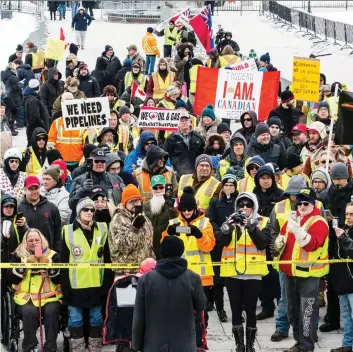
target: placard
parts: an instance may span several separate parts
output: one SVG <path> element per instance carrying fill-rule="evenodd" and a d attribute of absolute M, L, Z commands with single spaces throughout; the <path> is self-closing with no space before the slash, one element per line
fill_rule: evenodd
<path fill-rule="evenodd" d="M 232 70 L 244 72 L 257 72 L 258 70 L 255 60 L 252 58 L 247 60 L 245 60 L 231 65 L 229 66 L 233 69 Z"/>
<path fill-rule="evenodd" d="M 97 97 L 99 98 L 94 98 L 71 100 L 66 100 L 61 103 L 65 130 L 72 130 L 92 128 L 99 128 L 108 127 L 109 123 L 108 119 L 110 115 L 110 111 L 109 102 L 107 97 Z"/>
<path fill-rule="evenodd" d="M 137 123 L 137 127 L 147 129 L 166 130 L 175 131 L 178 129 L 179 123 L 180 118 L 184 112 L 181 110 L 175 110 L 160 108 L 142 107 L 140 111 L 139 117 Z"/>
<path fill-rule="evenodd" d="M 296 100 L 300 100 L 312 102 L 317 102 L 319 97 L 320 87 L 320 60 L 316 59 L 305 58 L 297 57 L 293 57 L 293 75 L 292 92 Z"/>
<path fill-rule="evenodd" d="M 53 38 L 49 38 L 46 43 L 45 56 L 48 59 L 59 61 L 64 59 L 65 46 L 65 42 L 61 40 L 58 40 Z"/>

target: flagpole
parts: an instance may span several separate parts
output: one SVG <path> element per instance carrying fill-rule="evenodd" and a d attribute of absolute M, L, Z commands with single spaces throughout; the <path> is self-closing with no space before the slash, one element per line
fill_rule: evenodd
<path fill-rule="evenodd" d="M 334 122 L 334 117 L 336 116 L 331 116 L 331 120 L 329 133 L 329 137 L 327 153 L 326 164 L 326 170 L 328 173 L 329 163 L 330 153 L 332 141 L 333 128 Z M 334 105 L 335 107 L 337 103 L 338 89 L 338 84 L 335 85 L 334 98 Z"/>

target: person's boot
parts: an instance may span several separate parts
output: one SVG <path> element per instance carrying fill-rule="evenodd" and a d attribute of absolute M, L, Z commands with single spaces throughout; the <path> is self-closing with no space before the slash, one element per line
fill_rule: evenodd
<path fill-rule="evenodd" d="M 221 293 L 213 294 L 213 296 L 216 308 L 217 314 L 219 318 L 220 322 L 227 322 L 228 320 L 227 314 L 226 313 L 224 309 L 224 301 L 223 292 Z"/>
<path fill-rule="evenodd" d="M 274 313 L 267 312 L 263 310 L 261 312 L 256 315 L 256 320 L 264 320 L 269 318 L 274 317 Z"/>
<path fill-rule="evenodd" d="M 116 345 L 116 352 L 129 352 L 133 350 L 130 347 L 130 343 L 126 341 L 118 341 Z"/>
<path fill-rule="evenodd" d="M 73 352 L 85 352 L 85 343 L 83 335 L 83 327 L 77 328 L 73 328 L 69 327 L 70 337 L 70 351 Z"/>
<path fill-rule="evenodd" d="M 286 334 L 282 333 L 284 332 L 276 331 L 271 337 L 271 341 L 276 342 L 278 342 L 288 337 L 288 333 Z"/>
<path fill-rule="evenodd" d="M 102 344 L 101 335 L 102 328 L 101 326 L 97 327 L 91 327 L 90 325 L 89 330 L 89 344 L 88 346 L 89 352 L 101 352 L 102 348 Z"/>
<path fill-rule="evenodd" d="M 331 351 L 329 352 L 352 352 L 352 347 L 348 346 L 349 347 L 341 347 L 329 350 Z"/>
<path fill-rule="evenodd" d="M 321 325 L 320 324 L 319 330 L 322 332 L 329 332 L 340 329 L 340 324 L 339 322 L 333 323 L 335 322 L 326 322 Z"/>
<path fill-rule="evenodd" d="M 239 326 L 233 326 L 232 328 L 232 332 L 235 340 L 236 348 L 236 352 L 245 352 L 244 337 L 244 329 L 242 325 L 237 325 Z"/>
<path fill-rule="evenodd" d="M 246 327 L 246 352 L 255 352 L 255 347 L 254 347 L 257 328 Z"/>

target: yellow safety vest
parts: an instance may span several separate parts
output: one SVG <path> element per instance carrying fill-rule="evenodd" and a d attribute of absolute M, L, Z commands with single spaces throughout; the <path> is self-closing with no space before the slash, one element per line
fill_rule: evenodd
<path fill-rule="evenodd" d="M 171 72 L 169 72 L 164 82 L 162 78 L 158 72 L 154 72 L 156 73 L 152 73 L 153 85 L 154 83 L 153 92 L 153 99 L 162 99 L 167 89 L 174 81 L 175 77 L 175 73 Z"/>
<path fill-rule="evenodd" d="M 30 153 L 30 159 L 26 166 L 26 170 L 27 176 L 40 176 L 45 168 L 45 165 L 46 163 L 49 168 L 49 164 L 46 158 L 46 162 L 43 164 L 43 168 L 40 164 L 32 147 L 29 147 Z M 24 154 L 26 151 L 25 149 Z"/>
<path fill-rule="evenodd" d="M 173 102 L 168 101 L 163 98 L 160 102 L 159 104 L 163 105 L 164 108 L 169 109 L 174 109 L 175 107 L 175 103 Z"/>
<path fill-rule="evenodd" d="M 338 104 L 339 97 L 335 98 L 336 97 L 332 96 L 328 98 L 325 98 L 326 101 L 329 105 L 330 111 L 330 115 L 335 119 L 333 120 L 337 120 Z"/>
<path fill-rule="evenodd" d="M 91 248 L 81 229 L 77 228 L 74 232 L 72 224 L 63 226 L 63 234 L 64 240 L 70 252 L 70 257 L 69 264 L 88 263 L 103 263 L 104 259 L 103 254 L 108 232 L 107 225 L 101 222 L 97 222 L 94 231 Z M 102 285 L 104 276 L 104 268 L 79 268 L 71 267 L 69 270 L 69 275 L 70 285 L 72 289 L 79 289 L 99 287 Z"/>
<path fill-rule="evenodd" d="M 229 162 L 225 160 L 220 160 L 219 163 L 219 171 L 221 178 L 222 179 L 224 175 L 225 175 L 227 171 L 230 166 L 230 162 Z"/>
<path fill-rule="evenodd" d="M 125 90 L 132 85 L 133 81 L 133 79 L 132 72 L 128 72 L 125 74 L 124 81 L 124 86 Z M 138 82 L 139 80 L 139 85 L 142 90 L 144 89 L 146 83 L 146 79 L 147 79 L 145 75 L 141 73 L 140 73 L 137 79 Z"/>
<path fill-rule="evenodd" d="M 164 31 L 165 41 L 164 45 L 174 45 L 176 43 L 177 33 L 177 29 L 174 27 L 171 31 L 169 27 L 166 27 Z M 175 39 L 176 40 L 172 40 L 168 38 L 171 37 Z"/>
<path fill-rule="evenodd" d="M 284 174 L 280 175 L 279 182 L 278 184 L 280 188 L 284 190 L 286 189 L 291 178 L 287 173 L 282 173 Z M 305 177 L 306 183 L 309 184 L 310 180 L 306 174 L 301 174 L 298 176 L 302 176 Z"/>
<path fill-rule="evenodd" d="M 44 61 L 45 59 L 43 51 L 41 49 L 37 49 L 37 51 L 36 53 L 32 52 L 27 53 L 31 55 L 32 55 L 32 70 L 41 69 L 45 68 L 44 67 Z"/>
<path fill-rule="evenodd" d="M 193 236 L 188 236 L 182 233 L 178 236 L 184 243 L 184 248 L 185 248 L 183 256 L 189 263 L 200 263 L 206 265 L 192 265 L 187 267 L 202 277 L 209 276 L 214 276 L 213 266 L 208 264 L 212 263 L 210 252 L 204 252 L 200 250 L 197 243 L 197 239 Z M 191 223 L 191 224 L 199 228 L 201 232 L 207 225 L 209 223 L 209 219 L 206 217 L 202 217 Z M 169 226 L 180 222 L 179 218 L 175 218 L 169 221 Z"/>
<path fill-rule="evenodd" d="M 266 276 L 269 272 L 265 261 L 266 261 L 266 250 L 259 250 L 252 241 L 251 237 L 246 229 L 241 229 L 242 233 L 238 241 L 236 241 L 237 234 L 235 228 L 232 233 L 232 238 L 231 242 L 228 246 L 223 248 L 221 261 L 225 265 L 221 265 L 220 274 L 221 277 L 229 277 L 246 274 Z M 269 220 L 267 217 L 262 217 L 257 227 L 261 230 L 265 228 Z M 235 261 L 234 266 L 227 263 L 228 261 Z M 250 262 L 265 262 L 254 264 Z"/>
<path fill-rule="evenodd" d="M 225 56 L 220 56 L 219 61 L 220 59 L 220 64 L 221 68 L 223 68 L 229 65 L 231 65 L 241 61 L 240 57 L 239 57 L 236 55 L 223 55 Z"/>
<path fill-rule="evenodd" d="M 213 195 L 218 187 L 220 182 L 212 176 L 203 183 L 196 193 L 195 198 L 197 201 L 200 208 L 205 210 L 208 209 L 211 198 L 212 199 Z M 179 182 L 178 191 L 178 197 L 182 197 L 183 191 L 186 186 L 193 186 L 193 181 L 192 174 L 188 174 L 186 175 L 182 175 Z"/>
<path fill-rule="evenodd" d="M 47 275 L 36 274 L 32 274 L 32 269 L 28 269 L 23 280 L 18 284 L 15 288 L 14 302 L 19 305 L 24 305 L 31 299 L 34 306 L 39 307 L 39 295 L 41 300 L 41 306 L 44 306 L 46 303 L 58 301 L 62 296 L 60 285 L 55 285 L 50 279 Z M 56 253 L 55 251 L 48 249 L 48 259 L 51 259 Z M 43 285 L 40 294 L 38 294 L 40 287 L 41 287 L 43 278 L 44 278 Z M 20 261 L 24 262 L 24 258 Z"/>
<path fill-rule="evenodd" d="M 292 263 L 291 266 L 292 275 L 296 277 L 308 278 L 309 277 L 322 277 L 329 272 L 329 263 L 315 263 L 315 261 L 320 260 L 324 260 L 328 259 L 328 244 L 329 240 L 328 233 L 328 227 L 327 230 L 327 236 L 323 246 L 312 252 L 306 252 L 296 241 L 293 248 L 291 260 L 301 260 L 308 261 L 308 263 Z M 317 215 L 308 219 L 301 227 L 306 231 L 308 231 L 309 227 L 315 223 L 320 220 L 325 221 L 324 217 Z M 280 264 L 279 262 L 285 247 L 284 245 L 282 249 L 278 256 L 274 258 L 275 263 L 273 265 L 274 268 L 279 271 L 280 269 Z M 288 238 L 288 228 L 285 234 L 286 239 Z"/>
<path fill-rule="evenodd" d="M 237 186 L 239 194 L 241 192 L 253 192 L 253 191 L 255 187 L 255 179 L 250 176 L 246 176 L 238 182 L 238 186 Z"/>
<path fill-rule="evenodd" d="M 198 67 L 203 66 L 199 64 L 198 65 L 194 65 L 194 66 L 190 68 L 189 73 L 190 71 L 190 93 L 191 93 L 195 94 L 196 90 L 197 75 L 198 71 Z"/>

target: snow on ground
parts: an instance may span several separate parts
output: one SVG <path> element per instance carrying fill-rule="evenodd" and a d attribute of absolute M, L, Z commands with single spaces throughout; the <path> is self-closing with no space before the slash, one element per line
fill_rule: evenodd
<path fill-rule="evenodd" d="M 28 14 L 13 12 L 13 18 L 0 20 L 0 30 L 1 36 L 0 40 L 1 44 L 0 61 L 0 68 L 3 69 L 5 68 L 8 62 L 8 57 L 15 52 L 17 44 L 22 44 L 28 37 L 31 32 L 35 30 L 37 25 L 36 20 L 36 16 Z"/>
<path fill-rule="evenodd" d="M 316 16 L 322 17 L 333 21 L 336 21 L 353 25 L 353 7 L 349 7 L 348 10 L 339 8 L 340 9 L 333 9 L 327 8 L 329 9 L 319 8 L 312 8 L 312 14 Z"/>

